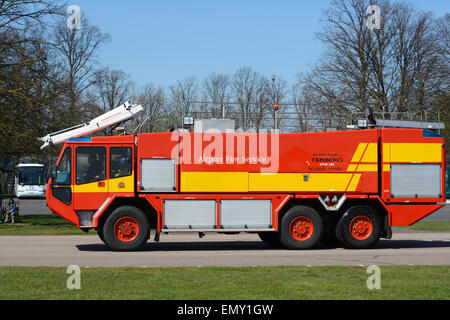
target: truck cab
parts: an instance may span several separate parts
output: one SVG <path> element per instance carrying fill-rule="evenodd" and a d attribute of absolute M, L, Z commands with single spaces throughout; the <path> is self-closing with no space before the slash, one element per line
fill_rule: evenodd
<path fill-rule="evenodd" d="M 115 196 L 128 197 L 135 197 L 134 136 L 115 137 L 77 138 L 69 139 L 65 144 L 57 163 L 56 170 L 51 179 L 51 184 L 47 191 L 47 200 L 49 208 L 55 212 L 62 213 L 65 218 L 78 227 L 88 228 L 93 227 L 92 220 L 94 215 L 105 202 Z"/>

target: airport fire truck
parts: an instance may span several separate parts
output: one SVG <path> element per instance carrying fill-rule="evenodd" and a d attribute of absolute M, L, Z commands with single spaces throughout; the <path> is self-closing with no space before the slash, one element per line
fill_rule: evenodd
<path fill-rule="evenodd" d="M 294 249 L 309 249 L 321 242 L 338 241 L 347 248 L 370 248 L 381 238 L 391 238 L 391 226 L 407 226 L 413 224 L 442 207 L 445 200 L 445 161 L 444 138 L 434 132 L 420 129 L 386 128 L 306 133 L 259 133 L 207 131 L 203 132 L 180 131 L 97 137 L 83 137 L 83 135 L 125 121 L 141 111 L 142 107 L 128 103 L 84 125 L 41 138 L 45 145 L 65 142 L 50 181 L 46 196 L 49 209 L 86 232 L 95 228 L 101 240 L 114 250 L 135 250 L 143 248 L 153 231 L 157 242 L 161 233 L 176 233 L 187 232 L 202 235 L 209 232 L 232 234 L 243 232 L 256 233 L 266 244 Z"/>

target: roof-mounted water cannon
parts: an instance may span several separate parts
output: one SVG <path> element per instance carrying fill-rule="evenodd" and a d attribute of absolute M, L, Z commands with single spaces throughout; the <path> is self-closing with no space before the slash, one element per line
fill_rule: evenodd
<path fill-rule="evenodd" d="M 374 109 L 370 107 L 367 107 L 365 112 L 366 118 L 358 118 L 353 120 L 351 125 L 347 125 L 347 129 L 360 129 L 383 128 L 409 128 L 414 129 L 437 130 L 445 130 L 445 124 L 440 122 L 417 121 L 409 120 L 375 119 L 374 113 Z"/>
<path fill-rule="evenodd" d="M 59 131 L 37 139 L 45 143 L 40 147 L 42 149 L 52 144 L 53 145 L 62 143 L 71 138 L 75 138 L 96 132 L 109 127 L 115 126 L 133 118 L 139 113 L 143 111 L 143 107 L 140 105 L 132 104 L 128 101 L 122 105 L 100 116 L 95 118 L 89 122 Z"/>

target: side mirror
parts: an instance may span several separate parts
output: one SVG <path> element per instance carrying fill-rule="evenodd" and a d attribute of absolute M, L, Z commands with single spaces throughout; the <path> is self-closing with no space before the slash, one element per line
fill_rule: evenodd
<path fill-rule="evenodd" d="M 55 184 L 54 183 L 56 179 L 57 175 L 56 167 L 55 170 L 54 168 L 50 174 L 49 179 L 53 180 L 51 182 L 51 184 Z"/>

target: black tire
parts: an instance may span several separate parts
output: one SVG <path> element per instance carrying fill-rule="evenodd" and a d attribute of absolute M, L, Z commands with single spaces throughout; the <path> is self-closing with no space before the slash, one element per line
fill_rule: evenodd
<path fill-rule="evenodd" d="M 367 206 L 355 206 L 348 209 L 342 216 L 336 226 L 335 235 L 344 247 L 354 249 L 366 249 L 375 245 L 381 237 L 382 231 L 382 223 L 380 217 L 375 210 Z M 357 220 L 362 221 L 362 222 L 366 227 L 356 231 Z M 352 228 L 353 232 L 350 230 Z"/>
<path fill-rule="evenodd" d="M 310 249 L 317 245 L 320 241 L 323 235 L 324 227 L 322 219 L 318 212 L 312 208 L 307 206 L 295 206 L 288 210 L 281 220 L 280 227 L 280 241 L 287 249 Z M 294 227 L 301 225 L 307 225 L 305 232 L 301 233 L 295 232 L 299 230 Z"/>
<path fill-rule="evenodd" d="M 142 249 L 147 242 L 150 236 L 150 227 L 148 219 L 142 210 L 132 206 L 123 206 L 114 210 L 106 220 L 103 226 L 103 237 L 107 245 L 112 249 L 116 251 L 130 251 Z M 116 234 L 115 229 L 116 223 L 120 223 L 125 220 L 128 219 L 137 225 L 137 228 L 132 228 L 132 232 L 127 235 L 131 237 L 125 241 L 121 240 L 119 236 Z M 123 223 L 124 226 L 127 223 Z M 136 233 L 136 229 L 138 229 Z"/>
<path fill-rule="evenodd" d="M 97 227 L 97 233 L 101 241 L 105 244 L 106 244 L 103 234 L 103 227 L 99 227 L 98 229 Z"/>
<path fill-rule="evenodd" d="M 261 240 L 265 243 L 271 246 L 280 246 L 280 241 L 278 232 L 259 232 L 258 235 Z"/>

